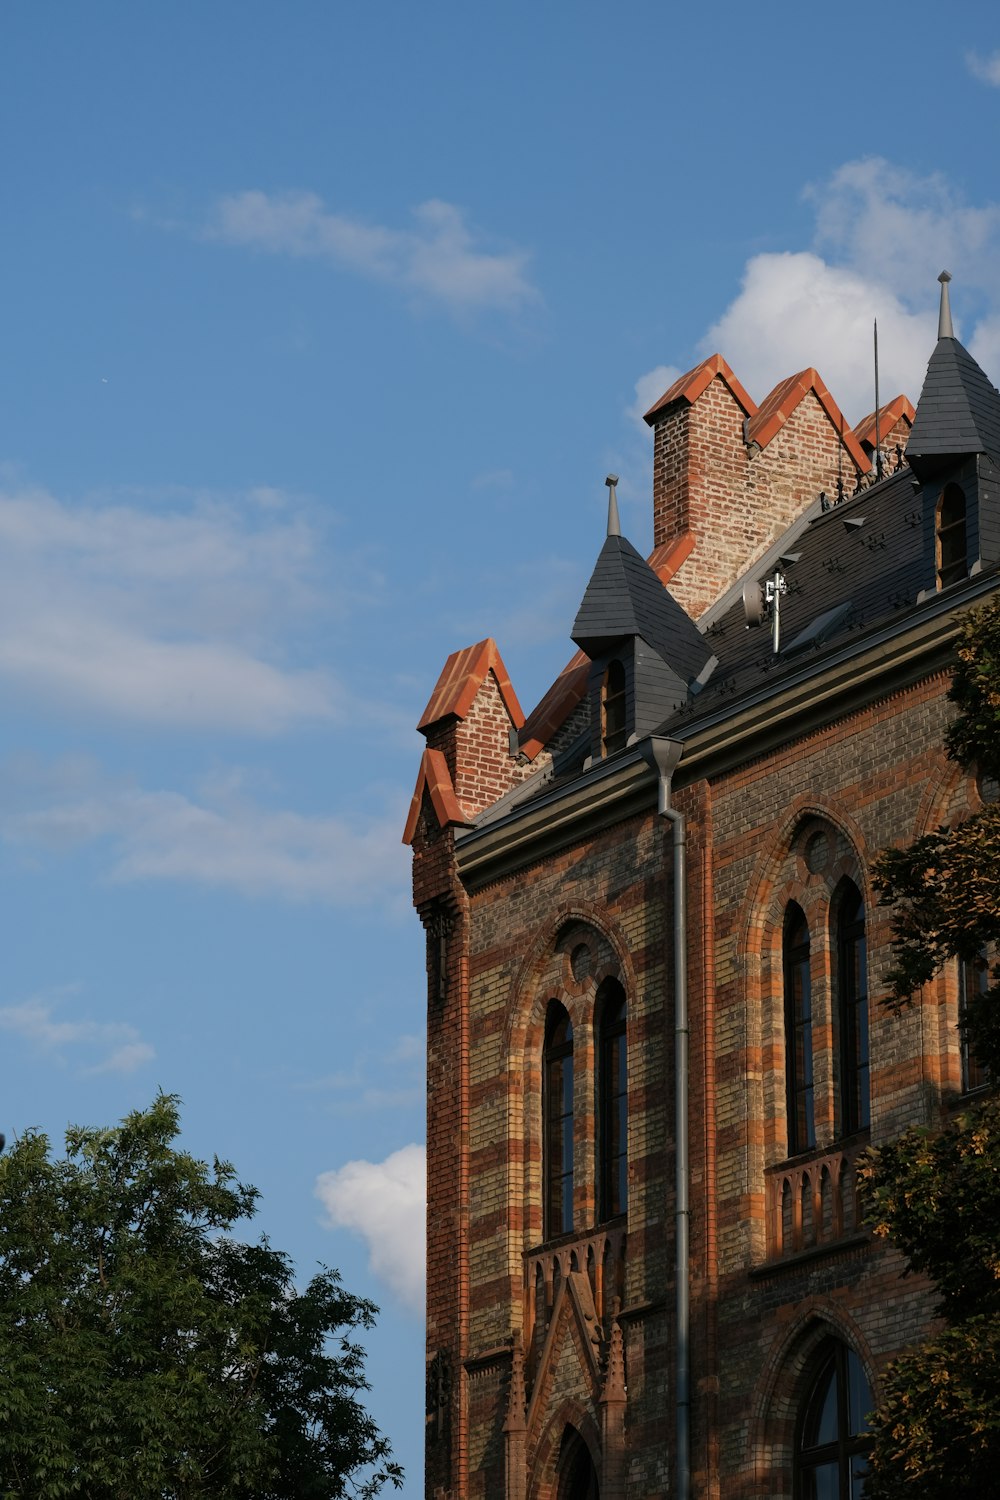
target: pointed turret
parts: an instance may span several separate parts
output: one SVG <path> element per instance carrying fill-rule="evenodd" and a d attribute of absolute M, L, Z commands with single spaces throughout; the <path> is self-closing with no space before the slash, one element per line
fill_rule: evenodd
<path fill-rule="evenodd" d="M 907 446 L 907 457 L 918 478 L 928 478 L 963 456 L 986 453 L 1000 459 L 1000 394 L 968 351 L 954 336 L 948 291 L 949 273 L 942 271 L 938 340 L 930 359 Z"/>
<path fill-rule="evenodd" d="M 616 476 L 609 476 L 608 533 L 576 618 L 572 638 L 590 660 L 588 687 L 591 699 L 591 730 L 593 754 L 602 758 L 651 733 L 673 711 L 687 700 L 694 680 L 704 680 L 709 662 L 715 661 L 705 639 L 650 566 L 620 532 L 615 491 Z"/>
<path fill-rule="evenodd" d="M 696 626 L 658 578 L 655 572 L 625 537 L 610 532 L 602 548 L 574 624 L 571 639 L 593 659 L 606 653 L 624 640 L 639 636 L 686 680 L 696 677 L 712 654 Z"/>

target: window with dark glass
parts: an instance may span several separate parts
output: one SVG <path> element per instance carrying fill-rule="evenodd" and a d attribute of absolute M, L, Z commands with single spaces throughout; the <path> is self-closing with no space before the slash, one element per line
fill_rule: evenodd
<path fill-rule="evenodd" d="M 610 1219 L 627 1211 L 627 1163 L 628 1095 L 626 1019 L 626 1001 L 623 989 L 615 980 L 608 980 L 598 995 L 598 1109 L 600 1173 L 599 1194 L 601 1219 Z"/>
<path fill-rule="evenodd" d="M 959 1019 L 963 1022 L 970 1001 L 974 997 L 985 993 L 990 988 L 990 973 L 986 953 L 960 965 Z M 967 1092 L 986 1087 L 990 1080 L 987 1070 L 979 1061 L 970 1043 L 964 1026 L 960 1026 L 961 1066 L 962 1070 L 962 1091 Z"/>
<path fill-rule="evenodd" d="M 544 1143 L 544 1177 L 545 1185 L 544 1226 L 546 1237 L 557 1236 L 573 1228 L 574 1119 L 573 1027 L 563 1006 L 553 1001 L 547 1015 L 544 1060 L 543 1103 L 545 1128 Z"/>
<path fill-rule="evenodd" d="M 797 904 L 791 903 L 785 915 L 783 938 L 783 954 L 788 1154 L 794 1155 L 812 1148 L 815 1143 L 812 1024 L 810 962 L 810 935 L 804 914 Z"/>
<path fill-rule="evenodd" d="M 609 664 L 604 675 L 601 694 L 601 723 L 603 755 L 607 756 L 625 747 L 626 741 L 626 680 L 624 667 L 620 661 L 615 660 Z"/>
<path fill-rule="evenodd" d="M 967 576 L 968 570 L 966 527 L 966 503 L 963 491 L 956 484 L 950 484 L 945 487 L 938 505 L 936 523 L 937 582 L 939 590 Z"/>
<path fill-rule="evenodd" d="M 863 1365 L 855 1352 L 839 1341 L 831 1340 L 822 1347 L 816 1373 L 800 1414 L 796 1436 L 795 1500 L 861 1500 L 865 1492 L 866 1456 L 870 1443 L 865 1418 L 875 1405 Z"/>
<path fill-rule="evenodd" d="M 837 973 L 836 977 L 839 1042 L 839 1107 L 841 1133 L 848 1134 L 867 1127 L 870 1122 L 869 1052 L 867 974 L 864 906 L 859 892 L 852 882 L 845 881 L 835 904 Z"/>

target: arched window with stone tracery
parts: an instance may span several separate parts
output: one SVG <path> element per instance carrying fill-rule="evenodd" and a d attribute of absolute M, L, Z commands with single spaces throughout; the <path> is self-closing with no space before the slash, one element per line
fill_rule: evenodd
<path fill-rule="evenodd" d="M 821 1345 L 812 1366 L 812 1378 L 800 1408 L 796 1429 L 794 1489 L 795 1500 L 863 1500 L 870 1442 L 866 1420 L 875 1403 L 862 1362 L 855 1351 L 838 1339 L 830 1338 Z"/>

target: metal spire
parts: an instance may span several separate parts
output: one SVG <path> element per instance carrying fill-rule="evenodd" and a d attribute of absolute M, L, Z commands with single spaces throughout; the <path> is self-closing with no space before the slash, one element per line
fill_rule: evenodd
<path fill-rule="evenodd" d="M 950 273 L 944 269 L 937 278 L 941 285 L 940 309 L 939 314 L 938 339 L 945 338 L 954 338 L 954 332 L 952 323 L 948 285 L 952 278 Z"/>
<path fill-rule="evenodd" d="M 609 473 L 605 482 L 609 490 L 609 496 L 607 536 L 621 536 L 621 533 L 616 494 L 616 486 L 619 481 L 619 476 Z"/>

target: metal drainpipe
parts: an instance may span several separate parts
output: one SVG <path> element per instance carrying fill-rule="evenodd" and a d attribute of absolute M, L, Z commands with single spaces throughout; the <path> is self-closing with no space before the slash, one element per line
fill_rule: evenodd
<path fill-rule="evenodd" d="M 680 742 L 652 736 L 649 741 L 653 763 L 658 774 L 658 814 L 672 823 L 674 987 L 675 995 L 675 1235 L 676 1333 L 675 1356 L 676 1456 L 677 1500 L 690 1500 L 690 1401 L 689 1178 L 689 1037 L 686 952 L 687 914 L 686 817 L 670 806 L 671 776 L 684 748 Z"/>

